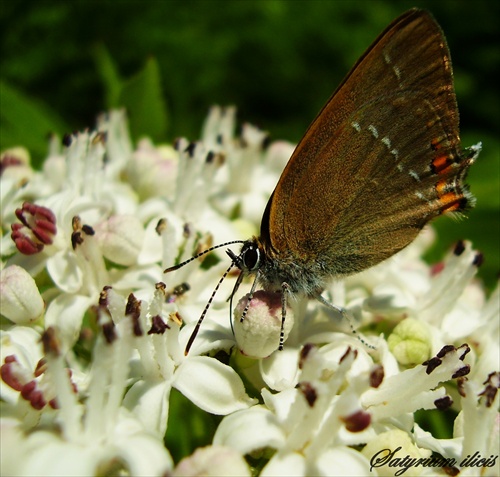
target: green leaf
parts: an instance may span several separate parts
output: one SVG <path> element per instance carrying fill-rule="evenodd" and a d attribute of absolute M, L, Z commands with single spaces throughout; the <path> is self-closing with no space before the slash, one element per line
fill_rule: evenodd
<path fill-rule="evenodd" d="M 162 92 L 159 67 L 156 58 L 151 57 L 147 61 L 143 69 L 137 74 L 125 82 L 119 96 L 119 105 L 126 107 L 129 118 L 130 129 L 133 137 L 138 138 L 142 136 L 147 136 L 156 141 L 165 140 L 168 123 L 167 111 Z"/>
<path fill-rule="evenodd" d="M 421 410 L 415 412 L 415 421 L 425 430 L 431 433 L 435 437 L 439 439 L 449 439 L 453 437 L 453 423 L 457 413 L 451 409 L 443 411 L 435 409 L 433 410 Z"/>
<path fill-rule="evenodd" d="M 500 224 L 499 219 L 500 213 L 498 209 L 490 209 L 481 207 L 477 207 L 468 213 L 466 217 L 461 220 L 454 220 L 449 217 L 444 217 L 432 223 L 437 232 L 438 240 L 426 255 L 426 257 L 431 263 L 440 261 L 458 239 L 465 239 L 471 241 L 474 249 L 483 253 L 484 261 L 478 272 L 478 276 L 483 280 L 487 288 L 492 290 L 496 285 L 498 278 L 498 271 L 500 267 L 500 258 L 498 252 L 498 237 L 500 237 Z"/>
<path fill-rule="evenodd" d="M 64 121 L 44 103 L 29 97 L 4 81 L 0 81 L 0 90 L 1 105 L 0 110 L 0 146 L 2 150 L 16 146 L 24 146 L 29 150 L 33 158 L 34 165 L 39 164 L 46 155 L 48 146 L 48 137 L 52 132 L 62 136 L 66 129 Z"/>
<path fill-rule="evenodd" d="M 123 81 L 119 73 L 119 71 L 108 50 L 102 43 L 94 49 L 94 59 L 104 87 L 105 102 L 107 110 L 120 107 L 120 95 L 123 88 Z"/>
<path fill-rule="evenodd" d="M 173 387 L 170 397 L 170 406 L 167 430 L 164 440 L 167 447 L 176 463 L 183 458 L 192 454 L 196 448 L 208 445 L 212 442 L 215 430 L 222 419 L 222 417 L 209 414 L 203 411 L 182 395 L 182 394 Z"/>

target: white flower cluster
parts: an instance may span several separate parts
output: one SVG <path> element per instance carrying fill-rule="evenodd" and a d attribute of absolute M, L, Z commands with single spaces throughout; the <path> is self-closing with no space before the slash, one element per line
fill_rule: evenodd
<path fill-rule="evenodd" d="M 0 431 L 2 475 L 263 475 L 457 475 L 499 475 L 499 358 L 499 288 L 488 298 L 474 277 L 482 256 L 461 241 L 440 264 L 430 268 L 420 257 L 433 238 L 430 228 L 395 258 L 324 290 L 331 302 L 344 307 L 353 318 L 350 324 L 320 303 L 296 296 L 290 301 L 285 323 L 285 350 L 277 351 L 281 322 L 281 300 L 271 293 L 259 291 L 236 306 L 234 324 L 230 324 L 227 299 L 238 277 L 230 271 L 213 299 L 212 292 L 229 264 L 223 248 L 166 275 L 163 270 L 223 241 L 248 238 L 257 233 L 260 216 L 293 147 L 284 141 L 267 144 L 267 134 L 247 124 L 236 137 L 234 109 L 212 108 L 198 143 L 181 139 L 173 146 L 157 146 L 144 139 L 133 149 L 123 112 L 115 111 L 100 118 L 96 129 L 67 136 L 61 148 L 55 138 L 41 171 L 32 169 L 28 153 L 21 148 L 4 151 L 1 160 L 1 330 Z M 192 454 L 175 463 L 165 444 L 170 407 L 173 388 L 208 415 L 223 416 L 209 446 L 191 449 Z M 417 410 L 447 410 L 454 418 L 453 437 L 439 438 L 421 427 L 414 418 Z M 212 305 L 187 356 L 184 350 L 208 301 Z M 251 287 L 244 280 L 238 298 Z"/>

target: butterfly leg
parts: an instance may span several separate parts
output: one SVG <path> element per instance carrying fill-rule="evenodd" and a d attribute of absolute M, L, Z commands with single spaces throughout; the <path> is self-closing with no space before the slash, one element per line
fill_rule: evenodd
<path fill-rule="evenodd" d="M 290 287 L 287 282 L 282 282 L 281 286 L 282 288 L 281 300 L 282 310 L 282 317 L 280 333 L 279 344 L 279 350 L 282 351 L 284 346 L 284 327 L 286 316 L 287 298 L 290 291 Z"/>
<path fill-rule="evenodd" d="M 351 315 L 348 312 L 345 308 L 336 306 L 328 301 L 324 298 L 318 293 L 315 297 L 318 301 L 327 307 L 332 309 L 340 313 L 342 317 L 346 319 L 350 327 L 353 334 L 356 335 L 357 339 L 367 347 L 371 349 L 376 349 L 376 347 L 370 344 L 363 339 L 354 327 Z"/>
<path fill-rule="evenodd" d="M 250 303 L 253 298 L 254 293 L 256 288 L 259 277 L 259 271 L 257 271 L 256 276 L 252 285 L 250 292 L 248 293 L 248 297 L 246 305 L 242 313 L 240 320 L 240 322 L 243 322 L 247 314 L 248 310 L 250 306 Z"/>

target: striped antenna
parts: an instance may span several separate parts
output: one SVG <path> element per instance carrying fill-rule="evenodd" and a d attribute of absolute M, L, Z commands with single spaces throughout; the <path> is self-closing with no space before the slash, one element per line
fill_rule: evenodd
<path fill-rule="evenodd" d="M 236 241 L 231 241 L 211 247 L 208 249 L 174 266 L 168 268 L 164 270 L 164 273 L 168 273 L 179 269 L 195 260 L 204 255 L 211 252 L 216 249 L 226 246 L 239 243 L 243 244 L 246 241 L 240 240 L 234 240 Z"/>
<path fill-rule="evenodd" d="M 184 354 L 187 356 L 192 345 L 198 333 L 202 323 L 207 313 L 220 286 L 231 270 L 235 265 L 235 259 L 240 257 L 231 252 L 229 255 L 231 258 L 231 263 L 230 265 L 220 279 L 212 293 L 196 325 L 187 343 Z M 214 246 L 174 266 L 168 268 L 164 270 L 164 273 L 168 273 L 179 269 L 206 254 L 211 252 L 216 249 L 234 244 L 243 244 L 246 242 L 242 240 L 234 240 Z M 236 281 L 241 283 L 241 280 Z"/>
<path fill-rule="evenodd" d="M 219 288 L 223 281 L 235 265 L 233 260 L 230 265 L 220 279 L 214 290 L 203 311 L 187 343 L 184 354 L 187 356 L 192 345 L 198 333 L 202 323 L 213 300 Z M 232 243 L 240 243 L 238 242 L 229 242 Z M 217 248 L 216 246 L 212 248 Z M 186 264 L 186 262 L 183 263 Z"/>

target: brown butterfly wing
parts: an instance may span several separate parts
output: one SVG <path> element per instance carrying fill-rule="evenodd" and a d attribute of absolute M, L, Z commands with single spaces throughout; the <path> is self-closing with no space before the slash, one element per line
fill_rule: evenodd
<path fill-rule="evenodd" d="M 357 272 L 382 261 L 409 244 L 428 221 L 443 212 L 462 210 L 468 199 L 467 192 L 461 181 L 471 161 L 459 153 L 458 118 L 449 52 L 440 28 L 428 13 L 412 9 L 392 23 L 378 38 L 353 68 L 313 122 L 298 145 L 280 179 L 266 209 L 261 226 L 261 242 L 276 255 L 285 253 L 303 261 L 316 261 L 322 263 L 329 274 L 343 275 Z"/>

